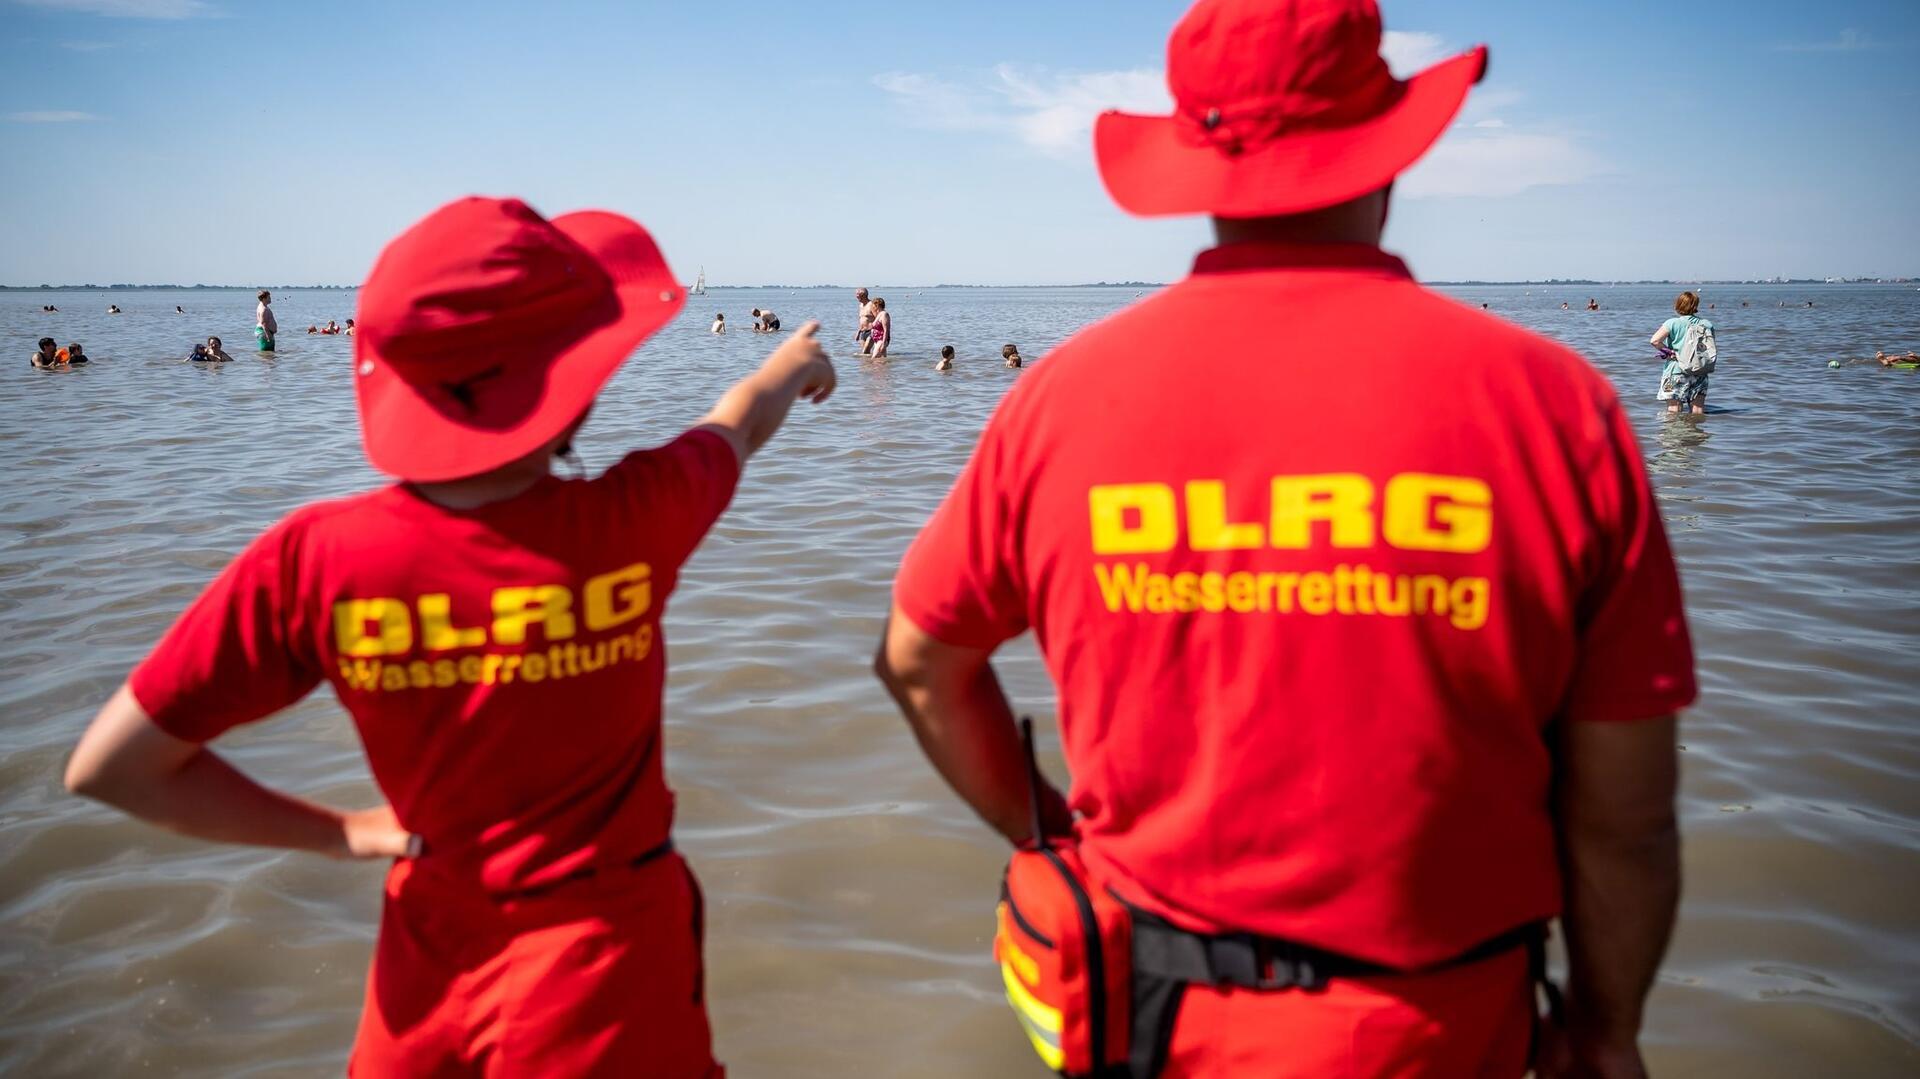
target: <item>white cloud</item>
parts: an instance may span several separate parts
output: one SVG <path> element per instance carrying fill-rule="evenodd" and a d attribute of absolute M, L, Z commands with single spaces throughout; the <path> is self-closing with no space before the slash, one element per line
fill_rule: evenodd
<path fill-rule="evenodd" d="M 1088 148 L 1093 119 L 1105 109 L 1166 113 L 1171 107 L 1161 72 L 1149 69 L 1091 72 L 1057 72 L 1039 68 L 1025 69 L 1002 63 L 979 85 L 965 85 L 919 74 L 889 73 L 874 78 L 875 85 L 895 98 L 913 125 L 935 129 L 996 132 L 1008 135 L 1025 145 L 1050 156 L 1068 156 Z"/>
<path fill-rule="evenodd" d="M 1840 31 L 1837 39 L 1831 41 L 1813 42 L 1782 45 L 1777 47 L 1777 51 L 1790 52 L 1851 52 L 1868 50 L 1878 47 L 1866 34 L 1856 29 L 1848 28 Z"/>
<path fill-rule="evenodd" d="M 922 74 L 888 73 L 872 80 L 903 109 L 908 123 L 930 129 L 989 133 L 1009 138 L 1052 157 L 1088 156 L 1093 118 L 1107 108 L 1166 115 L 1172 108 L 1162 71 L 1145 68 L 1115 71 L 1061 72 L 1003 64 L 965 83 Z M 1457 122 L 1428 156 L 1404 177 L 1398 191 L 1413 198 L 1504 196 L 1540 186 L 1577 183 L 1600 174 L 1605 168 L 1576 133 L 1520 122 L 1505 116 L 1523 101 L 1524 95 L 1507 87 L 1479 87 L 1471 94 Z M 1452 50 L 1438 34 L 1411 31 L 1387 31 L 1381 49 L 1395 75 L 1408 76 L 1448 56 Z"/>
<path fill-rule="evenodd" d="M 95 115 L 86 112 L 66 110 L 31 110 L 7 113 L 5 118 L 10 122 L 32 124 L 82 122 L 98 119 Z"/>
<path fill-rule="evenodd" d="M 16 0 L 17 3 L 48 9 L 113 17 L 164 20 L 175 20 L 215 14 L 215 9 L 205 0 Z"/>
<path fill-rule="evenodd" d="M 1383 33 L 1381 52 L 1393 74 L 1398 78 L 1406 78 L 1451 55 L 1440 35 L 1426 32 L 1388 30 Z"/>
<path fill-rule="evenodd" d="M 1453 129 L 1396 184 L 1395 193 L 1410 198 L 1479 197 L 1507 197 L 1535 187 L 1572 184 L 1588 180 L 1604 171 L 1602 163 L 1573 136 L 1565 133 L 1507 128 Z"/>

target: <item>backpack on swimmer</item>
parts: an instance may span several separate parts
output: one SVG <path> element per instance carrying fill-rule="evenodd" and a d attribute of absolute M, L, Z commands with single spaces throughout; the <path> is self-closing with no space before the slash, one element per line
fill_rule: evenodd
<path fill-rule="evenodd" d="M 1293 942 L 1243 933 L 1212 935 L 1188 932 L 1092 883 L 1072 837 L 1046 836 L 1039 809 L 1041 789 L 1030 718 L 1021 718 L 1033 804 L 1032 837 L 1012 854 L 1003 877 L 993 949 L 1009 1004 L 1043 1063 L 1068 1079 L 1156 1079 L 1164 1070 L 1182 998 L 1188 985 L 1232 986 L 1255 990 L 1320 990 L 1332 979 L 1401 974 L 1392 968 Z M 1528 948 L 1531 977 L 1545 997 L 1547 1022 L 1559 1022 L 1561 997 L 1545 970 L 1546 925 L 1534 922 L 1502 934 L 1428 970 L 1480 961 L 1521 947 Z"/>
<path fill-rule="evenodd" d="M 1677 355 L 1680 369 L 1691 374 L 1708 374 L 1713 371 L 1717 361 L 1717 347 L 1713 328 L 1710 322 L 1696 317 L 1691 317 Z"/>

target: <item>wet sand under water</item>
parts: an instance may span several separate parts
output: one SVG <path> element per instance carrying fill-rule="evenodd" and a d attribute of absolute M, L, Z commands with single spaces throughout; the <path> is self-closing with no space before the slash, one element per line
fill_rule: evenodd
<path fill-rule="evenodd" d="M 376 483 L 359 452 L 348 374 L 349 340 L 283 335 L 280 355 L 206 369 L 179 362 L 196 336 L 250 344 L 252 296 L 240 292 L 0 294 L 0 347 L 18 358 L 0 388 L 0 440 L 12 465 L 0 494 L 0 1070 L 12 1074 L 337 1075 L 352 1037 L 377 911 L 381 867 L 202 845 L 164 835 L 63 794 L 58 771 L 82 724 L 183 605 L 255 533 L 293 505 Z M 1457 288 L 1462 299 L 1557 336 L 1596 359 L 1631 401 L 1684 573 L 1705 693 L 1683 724 L 1686 897 L 1677 938 L 1651 1007 L 1647 1044 L 1658 1076 L 1920 1075 L 1920 373 L 1827 361 L 1920 346 L 1920 293 L 1909 288 L 1727 287 L 1709 290 L 1724 356 L 1705 419 L 1666 420 L 1651 399 L 1659 365 L 1643 342 L 1670 310 L 1671 288 Z M 881 290 L 896 318 L 895 358 L 881 365 L 842 355 L 840 393 L 821 411 L 805 408 L 750 470 L 730 512 L 689 567 L 669 615 L 668 771 L 679 795 L 678 841 L 703 878 L 710 903 L 710 987 L 719 1053 L 736 1077 L 1044 1075 L 1002 1003 L 987 949 L 1002 849 L 935 779 L 867 670 L 897 557 L 958 470 L 992 405 L 1017 376 L 996 361 L 1005 340 L 1031 357 L 1135 296 L 1134 290 Z M 580 446 L 591 467 L 678 430 L 771 346 L 769 337 L 706 334 L 711 311 L 774 307 L 788 326 L 824 314 L 830 348 L 845 354 L 854 305 L 843 291 L 724 291 L 700 298 L 611 384 Z M 252 774 L 307 795 L 348 805 L 373 798 L 350 724 L 324 691 L 275 721 L 237 732 L 221 744 Z M 1051 736 L 1051 688 L 1027 641 L 1000 664 L 1010 691 Z M 283 326 L 352 315 L 351 292 L 276 293 Z M 91 370 L 29 372 L 24 357 L 42 333 L 87 343 Z M 952 375 L 929 370 L 942 343 L 961 352 Z"/>

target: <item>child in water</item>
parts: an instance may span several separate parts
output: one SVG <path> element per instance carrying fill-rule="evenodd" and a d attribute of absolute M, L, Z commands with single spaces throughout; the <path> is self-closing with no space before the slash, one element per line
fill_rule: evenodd
<path fill-rule="evenodd" d="M 67 763 L 66 787 L 191 837 L 386 863 L 384 905 L 350 1074 L 717 1077 L 702 986 L 702 904 L 696 880 L 672 844 L 673 801 L 663 768 L 661 619 L 682 567 L 729 504 L 746 461 L 776 433 L 797 399 L 826 400 L 836 375 L 809 322 L 678 438 L 628 454 L 595 480 L 553 477 L 553 458 L 568 457 L 601 389 L 635 350 L 679 312 L 686 295 L 643 227 L 598 210 L 545 219 L 518 200 L 466 198 L 437 210 L 387 245 L 358 296 L 372 329 L 355 339 L 352 371 L 367 458 L 395 481 L 376 490 L 301 507 L 268 529 L 215 579 L 101 709 Z M 383 803 L 341 811 L 248 780 L 210 742 L 295 704 L 325 682 L 354 720 Z M 672 363 L 652 363 L 643 378 L 675 380 Z"/>
<path fill-rule="evenodd" d="M 1679 352 L 1690 328 L 1696 323 L 1704 324 L 1709 334 L 1714 330 L 1711 322 L 1698 316 L 1699 305 L 1697 293 L 1684 290 L 1674 301 L 1676 316 L 1665 321 L 1649 340 L 1666 359 L 1656 399 L 1669 402 L 1668 413 L 1678 413 L 1685 409 L 1696 415 L 1704 415 L 1710 370 L 1689 372 L 1681 367 Z"/>
<path fill-rule="evenodd" d="M 91 359 L 84 354 L 82 343 L 72 342 L 62 353 L 67 364 L 74 366 L 83 365 L 89 363 Z"/>
<path fill-rule="evenodd" d="M 951 345 L 943 345 L 940 351 L 939 359 L 933 368 L 937 371 L 948 371 L 952 369 L 955 355 L 955 348 Z"/>
<path fill-rule="evenodd" d="M 714 334 L 724 334 L 726 331 L 725 318 L 724 313 L 716 313 L 715 318 L 710 328 L 710 332 Z"/>
<path fill-rule="evenodd" d="M 1003 346 L 1002 354 L 1005 361 L 1004 366 L 1010 369 L 1022 368 L 1022 359 L 1016 345 L 1011 342 Z"/>

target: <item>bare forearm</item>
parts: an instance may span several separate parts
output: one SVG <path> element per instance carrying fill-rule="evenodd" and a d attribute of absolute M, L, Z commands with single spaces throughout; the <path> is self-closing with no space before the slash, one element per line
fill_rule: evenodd
<path fill-rule="evenodd" d="M 168 830 L 206 840 L 318 852 L 338 856 L 349 854 L 343 813 L 261 787 L 211 751 L 202 749 L 172 772 L 125 781 L 103 779 L 76 787 L 77 791 Z"/>
<path fill-rule="evenodd" d="M 728 390 L 715 405 L 705 421 L 732 428 L 740 433 L 747 455 L 755 452 L 769 441 L 783 423 L 804 383 L 804 370 L 789 366 L 785 368 L 769 363 Z"/>
<path fill-rule="evenodd" d="M 991 649 L 968 649 L 947 645 L 928 636 L 896 608 L 891 618 L 875 662 L 876 673 L 896 702 L 927 757 L 956 793 L 995 830 L 1017 844 L 1032 836 L 1030 786 L 1026 752 L 1010 706 L 989 661 Z M 1064 797 L 1043 782 L 1040 793 L 1043 825 L 1050 834 L 1065 834 L 1072 822 Z"/>
<path fill-rule="evenodd" d="M 1570 962 L 1569 1023 L 1576 1033 L 1613 1044 L 1632 1044 L 1641 1028 L 1643 1006 L 1669 942 L 1680 893 L 1679 838 L 1671 825 L 1634 839 L 1581 837 L 1574 821 L 1565 840 L 1564 926 Z"/>

